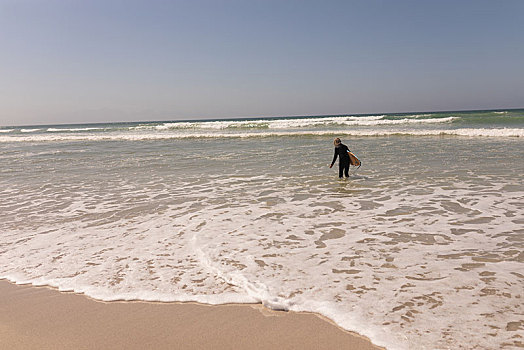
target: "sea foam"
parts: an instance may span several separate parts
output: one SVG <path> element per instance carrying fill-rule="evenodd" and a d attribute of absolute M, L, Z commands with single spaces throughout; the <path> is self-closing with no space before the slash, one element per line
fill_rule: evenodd
<path fill-rule="evenodd" d="M 508 271 L 518 271 L 518 263 L 504 256 L 505 249 L 496 248 L 504 243 L 509 231 L 518 227 L 509 220 L 493 219 L 508 211 L 524 214 L 516 203 L 524 197 L 524 192 L 516 192 L 504 198 L 489 196 L 474 204 L 479 193 L 466 189 L 471 185 L 458 183 L 450 190 L 434 188 L 413 198 L 408 193 L 416 188 L 378 189 L 358 198 L 336 198 L 326 194 L 295 201 L 293 196 L 304 191 L 304 186 L 286 184 L 286 179 L 256 178 L 257 190 L 247 191 L 245 180 L 215 180 L 204 186 L 197 186 L 180 201 L 160 211 L 154 207 L 131 214 L 125 201 L 119 205 L 110 199 L 116 193 L 107 193 L 94 209 L 89 209 L 94 201 L 82 194 L 60 215 L 54 214 L 53 224 L 40 217 L 36 232 L 16 229 L 4 230 L 3 246 L 9 248 L 1 254 L 0 277 L 20 283 L 55 286 L 60 290 L 80 292 L 100 300 L 197 301 L 209 303 L 260 302 L 273 309 L 318 312 L 332 319 L 344 328 L 362 333 L 378 344 L 392 349 L 413 348 L 426 349 L 450 346 L 440 333 L 448 332 L 454 343 L 490 347 L 496 344 L 477 320 L 482 317 L 487 325 L 497 325 L 513 316 L 491 314 L 493 304 L 518 309 L 519 279 Z M 346 208 L 346 216 L 359 218 L 359 224 L 339 220 L 338 206 Z M 131 201 L 141 207 L 164 191 L 150 192 L 143 199 Z M 489 217 L 491 224 L 482 228 L 485 234 L 479 235 L 477 223 L 467 221 Z M 487 285 L 479 280 L 475 271 L 486 271 L 495 278 Z M 453 234 L 453 222 L 460 222 L 465 233 Z M 236 200 L 231 205 L 219 198 L 225 195 Z M 196 205 L 205 192 L 207 205 Z M 418 331 L 430 329 L 431 333 L 419 338 Z M 281 189 L 272 196 L 265 194 L 277 186 Z M 366 201 L 374 202 L 371 210 L 362 207 Z M 147 193 L 141 192 L 126 194 L 138 198 Z M 456 206 L 463 206 L 463 213 L 453 211 Z M 241 199 L 234 192 L 245 193 Z M 446 215 L 435 216 L 444 209 Z M 505 292 L 513 298 L 502 298 Z M 410 223 L 406 226 L 398 220 Z"/>
<path fill-rule="evenodd" d="M 28 136 L 11 135 L 7 136 L 0 136 L 0 142 L 49 142 L 72 141 L 134 141 L 179 139 L 198 138 L 244 138 L 310 136 L 343 135 L 366 137 L 403 135 L 406 136 L 454 136 L 477 137 L 524 137 L 524 129 L 516 128 L 468 128 L 446 129 L 397 129 L 345 129 L 314 131 L 269 131 L 247 132 L 172 132 L 159 133 L 151 132 L 118 132 L 99 134 L 36 134 Z"/>
<path fill-rule="evenodd" d="M 50 132 L 69 132 L 88 131 L 99 130 L 103 130 L 103 128 L 87 127 L 89 128 L 48 128 L 47 131 Z"/>
<path fill-rule="evenodd" d="M 227 121 L 178 122 L 172 122 L 159 125 L 141 125 L 132 128 L 137 129 L 150 129 L 159 130 L 182 129 L 210 129 L 214 130 L 233 129 L 293 129 L 315 127 L 324 127 L 332 125 L 347 126 L 370 126 L 387 125 L 448 123 L 460 118 L 455 117 L 431 118 L 422 118 L 429 115 L 414 115 L 402 117 L 398 117 L 395 119 L 387 119 L 387 115 L 378 115 L 376 116 L 348 116 L 326 117 L 291 119 L 265 119 L 249 120 Z"/>

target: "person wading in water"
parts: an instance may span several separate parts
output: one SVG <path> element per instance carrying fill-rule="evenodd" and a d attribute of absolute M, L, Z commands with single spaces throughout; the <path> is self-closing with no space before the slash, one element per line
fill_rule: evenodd
<path fill-rule="evenodd" d="M 344 176 L 349 177 L 350 158 L 348 154 L 350 151 L 348 147 L 341 142 L 340 138 L 335 138 L 334 143 L 335 147 L 333 160 L 329 168 L 331 168 L 339 155 L 339 178 L 343 178 L 343 174 Z"/>

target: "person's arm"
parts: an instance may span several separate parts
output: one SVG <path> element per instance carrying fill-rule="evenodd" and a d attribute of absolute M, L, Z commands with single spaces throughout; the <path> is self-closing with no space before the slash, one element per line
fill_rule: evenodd
<path fill-rule="evenodd" d="M 336 160 L 338 155 L 337 148 L 335 148 L 334 152 L 334 156 L 332 162 L 330 166 L 330 168 L 332 167 Z"/>

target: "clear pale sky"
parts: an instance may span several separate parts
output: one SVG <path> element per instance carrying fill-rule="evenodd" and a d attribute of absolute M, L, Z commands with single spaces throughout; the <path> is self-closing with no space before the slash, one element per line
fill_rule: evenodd
<path fill-rule="evenodd" d="M 0 125 L 9 125 L 274 116 L 291 115 L 315 115 L 444 110 L 517 108 L 524 107 L 524 0 L 413 0 L 311 1 L 263 0 L 216 1 L 50 0 L 0 0 Z"/>

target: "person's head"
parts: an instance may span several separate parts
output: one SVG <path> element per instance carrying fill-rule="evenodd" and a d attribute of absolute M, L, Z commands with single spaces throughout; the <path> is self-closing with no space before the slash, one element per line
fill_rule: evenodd
<path fill-rule="evenodd" d="M 337 146 L 341 144 L 341 142 L 340 137 L 339 139 L 338 137 L 334 139 L 334 145 Z"/>

